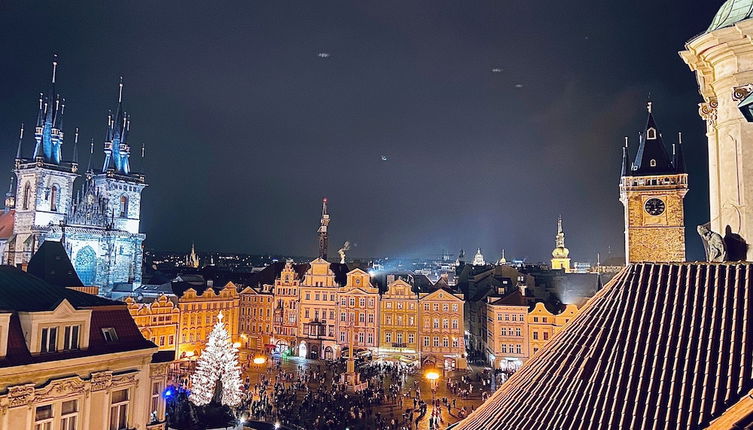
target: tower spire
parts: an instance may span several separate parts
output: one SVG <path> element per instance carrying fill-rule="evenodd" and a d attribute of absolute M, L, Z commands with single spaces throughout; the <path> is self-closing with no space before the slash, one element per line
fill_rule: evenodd
<path fill-rule="evenodd" d="M 647 105 L 648 114 L 645 131 L 639 138 L 639 145 L 631 171 L 631 176 L 637 176 L 656 175 L 672 173 L 674 170 L 670 157 L 663 142 L 662 136 L 656 124 L 653 114 L 653 102 L 649 101 Z"/>
<path fill-rule="evenodd" d="M 20 160 L 22 156 L 22 144 L 24 132 L 24 125 L 25 124 L 21 123 L 19 138 L 17 147 L 16 160 Z"/>
<path fill-rule="evenodd" d="M 621 176 L 627 176 L 629 171 L 628 148 L 629 143 L 628 138 L 626 135 L 624 138 L 625 141 L 622 150 L 622 157 Z"/>
<path fill-rule="evenodd" d="M 73 164 L 78 165 L 79 160 L 78 155 L 78 146 L 79 130 L 77 126 L 75 129 L 73 148 L 72 161 Z"/>
<path fill-rule="evenodd" d="M 681 130 L 678 134 L 678 143 L 673 145 L 673 165 L 676 173 L 686 173 L 686 168 L 683 155 L 682 146 L 682 133 Z"/>
<path fill-rule="evenodd" d="M 90 138 L 90 151 L 88 159 L 86 171 L 87 175 L 91 175 L 93 173 L 92 168 L 92 161 L 94 150 L 94 138 Z"/>
<path fill-rule="evenodd" d="M 318 228 L 319 238 L 319 258 L 326 260 L 328 251 L 328 226 L 330 219 L 327 208 L 327 198 L 325 197 L 322 201 L 322 215 L 319 230 Z"/>

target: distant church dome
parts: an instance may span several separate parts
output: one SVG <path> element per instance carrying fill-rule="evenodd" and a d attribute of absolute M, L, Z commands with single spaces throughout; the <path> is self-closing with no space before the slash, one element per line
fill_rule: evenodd
<path fill-rule="evenodd" d="M 483 254 L 481 252 L 479 247 L 474 257 L 473 264 L 475 266 L 482 266 L 486 265 Z"/>
<path fill-rule="evenodd" d="M 708 29 L 707 33 L 726 27 L 732 26 L 736 23 L 753 17 L 753 0 L 727 0 L 721 7 L 714 17 L 711 24 Z"/>
<path fill-rule="evenodd" d="M 555 258 L 568 258 L 569 254 L 569 249 L 565 247 L 556 247 L 552 252 L 552 257 Z"/>

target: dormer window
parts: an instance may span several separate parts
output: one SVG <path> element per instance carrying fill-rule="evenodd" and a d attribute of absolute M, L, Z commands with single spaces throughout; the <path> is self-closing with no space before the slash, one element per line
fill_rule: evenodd
<path fill-rule="evenodd" d="M 42 329 L 41 337 L 40 352 L 44 353 L 57 352 L 57 337 L 58 327 L 47 327 Z"/>
<path fill-rule="evenodd" d="M 102 328 L 102 332 L 105 339 L 107 343 L 113 343 L 118 341 L 118 336 L 114 327 L 109 327 L 107 328 Z"/>
<path fill-rule="evenodd" d="M 650 162 L 650 166 L 652 167 L 656 167 L 657 164 L 655 159 L 651 159 Z"/>
<path fill-rule="evenodd" d="M 656 129 L 652 127 L 647 130 L 647 139 L 650 140 L 655 140 L 656 138 Z"/>
<path fill-rule="evenodd" d="M 67 326 L 64 329 L 63 350 L 75 350 L 79 349 L 79 345 L 80 343 L 79 339 L 80 327 L 79 325 L 73 325 Z"/>

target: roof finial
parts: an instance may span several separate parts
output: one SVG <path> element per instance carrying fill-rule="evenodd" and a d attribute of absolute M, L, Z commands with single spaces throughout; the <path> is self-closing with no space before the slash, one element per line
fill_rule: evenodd
<path fill-rule="evenodd" d="M 648 101 L 647 103 L 647 107 L 648 113 L 652 113 L 652 101 Z"/>
<path fill-rule="evenodd" d="M 627 148 L 629 147 L 629 140 L 628 136 L 624 136 L 624 140 L 625 142 L 624 147 Z"/>
<path fill-rule="evenodd" d="M 680 131 L 678 131 L 678 143 L 681 144 L 682 144 L 682 132 Z"/>
<path fill-rule="evenodd" d="M 58 56 L 55 52 L 53 55 L 53 59 L 52 63 L 53 67 L 52 72 L 52 84 L 55 84 L 56 78 L 56 70 L 58 63 Z"/>
<path fill-rule="evenodd" d="M 143 159 L 145 156 L 145 145 L 142 141 L 141 148 L 141 158 Z"/>
<path fill-rule="evenodd" d="M 118 103 L 121 103 L 122 101 L 123 82 L 123 78 L 121 75 L 119 82 L 119 90 Z"/>
<path fill-rule="evenodd" d="M 76 164 L 78 164 L 78 147 L 79 129 L 77 126 L 75 129 L 74 138 L 73 151 L 72 162 Z"/>
<path fill-rule="evenodd" d="M 88 160 L 86 172 L 91 174 L 92 170 L 92 166 L 91 168 L 94 149 L 94 138 L 90 138 L 90 152 Z"/>

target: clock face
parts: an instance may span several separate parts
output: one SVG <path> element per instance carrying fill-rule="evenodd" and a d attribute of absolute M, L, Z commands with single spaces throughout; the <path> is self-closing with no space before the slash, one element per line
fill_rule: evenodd
<path fill-rule="evenodd" d="M 651 198 L 645 202 L 645 208 L 646 212 L 653 216 L 657 216 L 662 214 L 665 210 L 665 203 L 661 199 L 655 198 Z"/>

